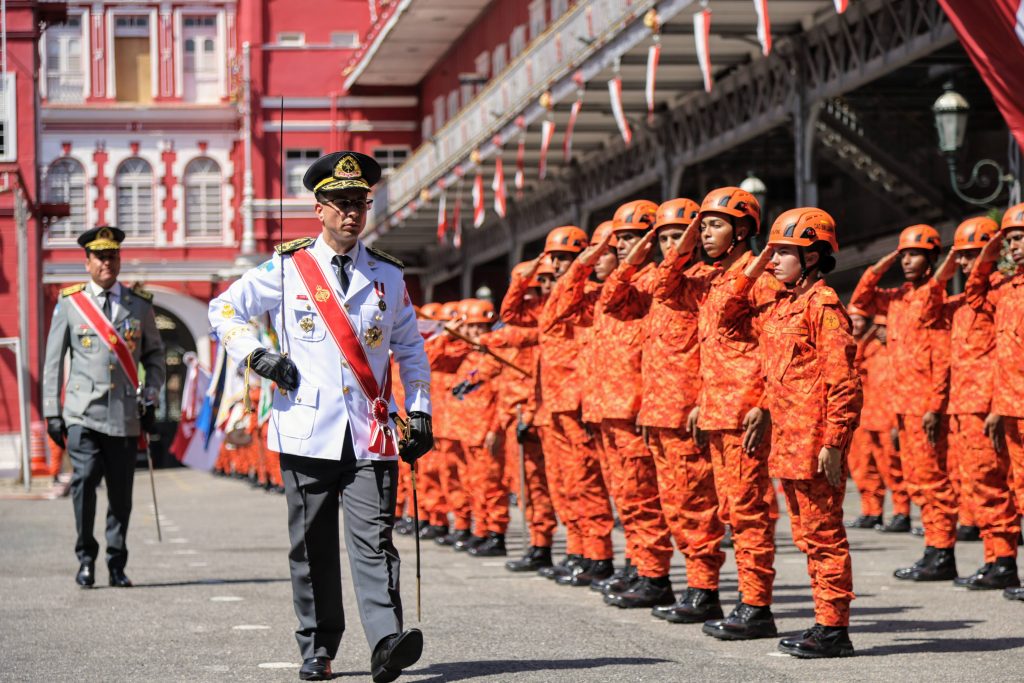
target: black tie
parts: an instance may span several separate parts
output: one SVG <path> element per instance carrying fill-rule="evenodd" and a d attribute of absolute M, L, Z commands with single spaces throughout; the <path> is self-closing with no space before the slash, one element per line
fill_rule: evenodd
<path fill-rule="evenodd" d="M 350 261 L 350 257 L 346 255 L 335 255 L 332 260 L 336 275 L 341 285 L 341 291 L 343 295 L 347 293 L 347 289 L 350 283 L 348 274 L 345 268 Z"/>
<path fill-rule="evenodd" d="M 104 298 L 102 309 L 105 316 L 108 320 L 112 320 L 112 310 L 111 291 L 105 291 L 100 295 Z"/>

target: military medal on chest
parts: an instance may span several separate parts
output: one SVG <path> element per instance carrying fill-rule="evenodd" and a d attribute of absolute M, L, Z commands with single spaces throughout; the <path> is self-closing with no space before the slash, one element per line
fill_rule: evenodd
<path fill-rule="evenodd" d="M 304 333 L 309 334 L 313 331 L 314 327 L 314 323 L 313 319 L 311 315 L 307 315 L 299 320 L 299 326 Z"/>
<path fill-rule="evenodd" d="M 385 288 L 383 282 L 374 281 L 374 288 L 375 292 L 378 297 L 378 307 L 382 312 L 387 310 L 387 306 L 384 300 L 385 296 Z"/>
<path fill-rule="evenodd" d="M 381 329 L 375 326 L 373 326 L 364 331 L 363 336 L 363 341 L 365 345 L 371 349 L 376 349 L 381 345 L 383 338 L 383 334 Z"/>
<path fill-rule="evenodd" d="M 124 322 L 123 337 L 130 351 L 134 352 L 137 346 L 138 341 L 141 336 L 141 320 L 135 319 L 129 319 Z"/>

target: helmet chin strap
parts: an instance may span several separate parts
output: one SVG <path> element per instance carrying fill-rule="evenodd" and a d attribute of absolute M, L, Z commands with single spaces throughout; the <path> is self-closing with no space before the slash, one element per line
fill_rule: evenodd
<path fill-rule="evenodd" d="M 797 252 L 801 267 L 801 273 L 799 278 L 793 283 L 784 283 L 787 289 L 792 289 L 802 285 L 810 274 L 812 269 L 807 266 L 805 258 L 805 251 L 804 247 L 798 247 Z"/>

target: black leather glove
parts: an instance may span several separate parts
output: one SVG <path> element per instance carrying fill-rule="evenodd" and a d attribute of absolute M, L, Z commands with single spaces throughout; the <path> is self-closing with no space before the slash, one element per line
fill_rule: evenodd
<path fill-rule="evenodd" d="M 286 391 L 293 391 L 299 386 L 298 369 L 292 360 L 282 355 L 260 348 L 253 351 L 248 358 L 252 370 L 261 376 L 274 382 Z"/>
<path fill-rule="evenodd" d="M 408 437 L 399 441 L 399 454 L 404 461 L 411 465 L 419 458 L 432 450 L 434 442 L 432 432 L 432 420 L 431 416 L 420 411 L 411 411 L 408 416 Z"/>
<path fill-rule="evenodd" d="M 518 422 L 516 429 L 516 441 L 521 444 L 526 442 L 528 440 L 530 431 L 533 426 L 524 422 Z"/>
<path fill-rule="evenodd" d="M 47 419 L 47 432 L 50 437 L 60 448 L 64 449 L 66 445 L 67 429 L 63 419 L 60 417 L 51 417 Z"/>
<path fill-rule="evenodd" d="M 456 385 L 451 392 L 456 398 L 462 400 L 464 395 L 470 386 L 470 382 L 468 380 L 464 380 Z"/>
<path fill-rule="evenodd" d="M 140 417 L 140 423 L 145 432 L 151 434 L 156 434 L 158 430 L 156 428 L 156 409 L 154 405 L 150 404 L 143 407 Z"/>

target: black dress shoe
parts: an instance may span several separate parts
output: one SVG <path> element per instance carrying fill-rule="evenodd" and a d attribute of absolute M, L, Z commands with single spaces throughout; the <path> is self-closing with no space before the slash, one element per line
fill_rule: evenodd
<path fill-rule="evenodd" d="M 441 537 L 435 538 L 435 542 L 439 545 L 446 546 L 454 546 L 457 542 L 469 539 L 472 535 L 469 529 L 455 529 L 454 531 Z"/>
<path fill-rule="evenodd" d="M 422 529 L 419 535 L 422 540 L 435 540 L 440 537 L 446 536 L 449 532 L 448 525 L 428 525 Z"/>
<path fill-rule="evenodd" d="M 633 566 L 625 575 L 616 580 L 606 582 L 601 592 L 604 596 L 624 592 L 630 589 L 640 578 L 636 566 Z"/>
<path fill-rule="evenodd" d="M 316 681 L 329 680 L 332 678 L 331 661 L 328 657 L 314 657 L 305 659 L 299 671 L 299 678 L 302 680 Z"/>
<path fill-rule="evenodd" d="M 718 590 L 714 590 L 695 588 L 687 588 L 675 604 L 654 607 L 651 612 L 652 616 L 663 619 L 671 623 L 701 623 L 712 620 L 725 618 L 720 602 Z"/>
<path fill-rule="evenodd" d="M 505 563 L 505 568 L 513 573 L 537 571 L 553 565 L 550 547 L 546 547 L 530 546 L 522 558 L 515 560 L 511 560 Z"/>
<path fill-rule="evenodd" d="M 411 535 L 415 526 L 414 521 L 411 517 L 403 517 L 394 523 L 394 531 L 402 535 Z"/>
<path fill-rule="evenodd" d="M 538 575 L 544 578 L 555 580 L 561 576 L 571 574 L 574 568 L 585 561 L 582 555 L 577 555 L 567 555 L 559 564 L 538 570 Z"/>
<path fill-rule="evenodd" d="M 724 535 L 720 544 L 720 548 L 733 548 L 734 546 L 732 528 L 730 525 L 726 525 Z"/>
<path fill-rule="evenodd" d="M 985 563 L 973 573 L 967 576 L 962 576 L 953 580 L 953 585 L 956 587 L 962 587 L 966 588 L 971 582 L 977 580 L 987 572 L 991 568 L 992 564 L 990 563 Z"/>
<path fill-rule="evenodd" d="M 113 587 L 126 588 L 134 586 L 131 581 L 126 575 L 122 569 L 117 569 L 111 568 L 109 571 L 109 585 Z"/>
<path fill-rule="evenodd" d="M 1024 588 L 1017 587 L 1015 588 L 1008 588 L 1004 590 L 1002 594 L 1005 599 L 1009 600 L 1013 600 L 1024 601 Z"/>
<path fill-rule="evenodd" d="M 846 627 L 830 627 L 816 624 L 812 628 L 802 633 L 800 637 L 783 639 L 778 646 L 779 651 L 799 658 L 825 658 L 846 657 L 854 655 L 854 649 Z"/>
<path fill-rule="evenodd" d="M 980 529 L 978 526 L 970 526 L 962 525 L 957 528 L 956 535 L 956 540 L 959 542 L 977 542 L 981 540 Z"/>
<path fill-rule="evenodd" d="M 95 571 L 93 562 L 82 562 L 75 578 L 76 582 L 81 588 L 91 588 L 95 582 Z"/>
<path fill-rule="evenodd" d="M 930 546 L 926 546 L 922 557 L 909 567 L 901 568 L 894 571 L 894 577 L 903 580 L 913 580 L 914 576 L 925 566 L 930 562 L 937 550 L 936 548 Z"/>
<path fill-rule="evenodd" d="M 777 636 L 777 630 L 773 615 L 769 606 L 754 606 L 740 602 L 729 615 L 723 619 L 713 620 L 706 622 L 702 629 L 704 633 L 721 640 L 747 640 Z"/>
<path fill-rule="evenodd" d="M 872 529 L 883 524 L 883 517 L 880 515 L 859 515 L 856 519 L 845 522 L 845 527 L 853 529 Z"/>
<path fill-rule="evenodd" d="M 500 534 L 489 531 L 483 542 L 476 545 L 468 550 L 469 554 L 475 557 L 495 557 L 506 556 L 507 552 L 504 534 Z"/>
<path fill-rule="evenodd" d="M 910 579 L 916 582 L 952 581 L 958 577 L 953 547 L 946 549 L 937 549 L 930 562 L 915 573 Z"/>
<path fill-rule="evenodd" d="M 605 603 L 617 607 L 626 609 L 639 608 L 651 608 L 659 606 L 665 606 L 673 604 L 675 596 L 668 576 L 662 577 L 640 577 L 639 581 L 626 591 L 607 595 L 603 598 Z"/>
<path fill-rule="evenodd" d="M 386 637 L 377 645 L 371 659 L 371 671 L 373 683 L 388 683 L 399 677 L 403 669 L 410 667 L 418 661 L 422 653 L 423 645 L 423 637 L 421 631 L 417 629 L 410 629 L 400 634 Z"/>
<path fill-rule="evenodd" d="M 1017 564 L 1014 557 L 997 558 L 983 575 L 968 583 L 966 587 L 971 590 L 1000 590 L 1020 587 L 1021 583 L 1018 574 Z"/>
<path fill-rule="evenodd" d="M 623 581 L 627 583 L 631 582 L 637 574 L 636 566 L 632 565 L 631 560 L 627 559 L 625 565 L 619 569 L 615 570 L 610 576 L 604 579 L 592 582 L 590 586 L 591 590 L 602 593 L 608 584 Z"/>
<path fill-rule="evenodd" d="M 612 559 L 604 560 L 591 561 L 584 571 L 573 573 L 567 580 L 559 579 L 558 582 L 567 585 L 578 587 L 592 586 L 593 582 L 603 580 L 611 576 L 615 572 Z"/>
<path fill-rule="evenodd" d="M 876 527 L 876 530 L 885 533 L 909 533 L 911 529 L 911 520 L 908 515 L 900 514 L 896 514 L 886 524 Z"/>
<path fill-rule="evenodd" d="M 923 527 L 913 527 L 910 532 L 913 536 L 920 537 L 925 537 L 925 532 Z"/>
<path fill-rule="evenodd" d="M 469 537 L 458 541 L 453 545 L 453 549 L 458 552 L 466 552 L 487 540 L 487 536 L 479 536 L 470 535 Z"/>
<path fill-rule="evenodd" d="M 567 572 L 561 572 L 553 578 L 558 585 L 569 585 L 569 583 L 574 577 L 582 574 L 591 568 L 595 561 L 585 558 L 578 562 L 566 567 Z"/>

